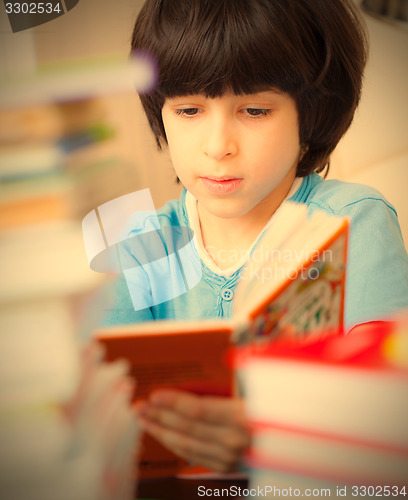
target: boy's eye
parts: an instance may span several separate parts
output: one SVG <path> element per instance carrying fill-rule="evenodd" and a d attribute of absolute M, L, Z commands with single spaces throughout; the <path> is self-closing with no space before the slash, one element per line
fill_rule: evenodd
<path fill-rule="evenodd" d="M 243 109 L 243 112 L 251 117 L 256 117 L 267 116 L 269 115 L 271 111 L 270 109 L 260 108 L 247 108 Z"/>
<path fill-rule="evenodd" d="M 176 109 L 176 114 L 179 115 L 183 116 L 190 117 L 197 115 L 199 112 L 200 111 L 199 108 L 192 107 L 190 108 L 184 108 Z"/>

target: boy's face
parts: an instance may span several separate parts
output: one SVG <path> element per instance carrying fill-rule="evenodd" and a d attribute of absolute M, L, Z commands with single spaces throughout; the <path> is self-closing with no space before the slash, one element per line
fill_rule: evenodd
<path fill-rule="evenodd" d="M 294 180 L 300 151 L 298 125 L 298 116 L 295 100 L 286 94 L 271 90 L 254 94 L 240 96 L 228 94 L 213 99 L 200 95 L 187 95 L 166 100 L 162 110 L 162 115 L 172 161 L 176 173 L 182 183 L 198 200 L 200 213 L 207 212 L 219 218 L 244 218 L 259 221 L 260 217 L 265 223 L 284 199 Z"/>

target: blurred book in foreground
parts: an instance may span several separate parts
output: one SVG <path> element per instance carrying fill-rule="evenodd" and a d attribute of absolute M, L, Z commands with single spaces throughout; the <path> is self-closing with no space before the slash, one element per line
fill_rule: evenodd
<path fill-rule="evenodd" d="M 252 427 L 253 440 L 248 459 L 253 484 L 274 484 L 283 488 L 327 488 L 336 496 L 336 487 L 348 488 L 348 494 L 363 493 L 357 487 L 370 485 L 385 496 L 387 492 L 382 488 L 394 486 L 393 496 L 406 495 L 408 464 L 408 322 L 370 324 L 347 336 L 334 335 L 303 346 L 283 345 L 243 352 L 242 370 L 248 414 Z"/>
<path fill-rule="evenodd" d="M 0 496 L 9 500 L 70 500 L 74 498 L 78 500 L 126 500 L 132 498 L 134 486 L 134 464 L 138 429 L 129 403 L 133 387 L 126 376 L 127 367 L 122 363 L 107 365 L 102 361 L 102 354 L 95 344 L 78 345 L 66 322 L 56 322 L 54 331 L 50 331 L 51 312 L 33 308 L 30 319 L 37 320 L 31 331 L 2 331 L 0 350 L 0 447 Z M 10 326 L 5 324 L 4 314 L 0 322 L 1 327 Z"/>

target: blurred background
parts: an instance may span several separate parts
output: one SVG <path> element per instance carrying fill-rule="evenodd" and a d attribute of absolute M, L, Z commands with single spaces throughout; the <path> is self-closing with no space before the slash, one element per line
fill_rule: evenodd
<path fill-rule="evenodd" d="M 159 152 L 148 126 L 132 81 L 118 61 L 127 61 L 133 23 L 143 0 L 81 0 L 74 8 L 59 18 L 31 29 L 13 33 L 2 2 L 0 8 L 0 447 L 0 495 L 7 491 L 7 498 L 43 500 L 57 498 L 55 492 L 67 491 L 67 498 L 100 499 L 100 482 L 92 471 L 96 463 L 99 473 L 117 474 L 122 485 L 123 463 L 109 463 L 113 454 L 107 443 L 97 412 L 90 412 L 83 427 L 67 426 L 66 408 L 73 410 L 86 362 L 99 371 L 100 355 L 84 357 L 81 342 L 98 322 L 109 297 L 99 290 L 106 277 L 90 270 L 83 245 L 81 222 L 85 215 L 103 203 L 129 192 L 149 188 L 156 208 L 180 193 L 167 152 Z M 368 184 L 382 191 L 397 209 L 406 245 L 408 241 L 408 140 L 408 32 L 405 0 L 365 0 L 364 16 L 368 27 L 371 48 L 361 103 L 352 126 L 333 154 L 329 177 Z M 79 443 L 76 456 L 65 454 L 67 443 Z M 130 461 L 132 448 L 118 450 L 118 457 Z M 82 415 L 80 407 L 71 414 L 71 424 Z M 126 432 L 134 437 L 134 430 L 119 428 L 116 432 Z M 90 460 L 91 468 L 83 468 L 84 457 Z M 77 485 L 77 494 L 72 494 L 72 485 Z M 123 498 L 114 492 L 108 498 Z M 90 85 L 96 87 L 98 92 L 89 92 Z M 86 486 L 76 480 L 81 475 Z M 45 431 L 53 433 L 44 439 Z"/>
<path fill-rule="evenodd" d="M 408 242 L 408 205 L 405 192 L 408 187 L 408 95 L 408 30 L 404 29 L 404 22 L 393 24 L 367 14 L 367 8 L 363 13 L 368 26 L 371 48 L 362 101 L 352 127 L 339 145 L 332 159 L 330 177 L 369 184 L 381 190 L 398 209 L 405 242 Z M 81 0 L 75 8 L 62 17 L 33 29 L 13 34 L 3 10 L 1 19 L 0 42 L 0 66 L 3 71 L 15 74 L 20 71 L 35 70 L 38 65 L 86 57 L 116 55 L 127 56 L 133 21 L 141 5 L 141 0 Z M 118 130 L 118 137 L 122 154 L 134 163 L 137 173 L 137 182 L 131 188 L 150 187 L 157 208 L 170 198 L 177 197 L 180 189 L 174 181 L 174 176 L 167 154 L 157 152 L 136 95 L 129 94 L 118 98 L 107 98 L 105 104 Z M 381 5 L 387 3 L 382 0 L 366 0 L 366 6 L 381 11 Z"/>

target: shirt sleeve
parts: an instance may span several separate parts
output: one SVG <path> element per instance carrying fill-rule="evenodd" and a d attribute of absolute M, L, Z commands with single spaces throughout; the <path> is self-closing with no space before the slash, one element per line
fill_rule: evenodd
<path fill-rule="evenodd" d="M 345 325 L 347 330 L 361 323 L 388 319 L 394 313 L 408 307 L 408 258 L 395 210 L 383 200 L 374 199 L 365 199 L 349 204 L 339 211 L 338 215 L 350 217 L 350 231 L 346 285 L 345 314 Z"/>
<path fill-rule="evenodd" d="M 110 303 L 110 307 L 106 308 L 101 321 L 101 326 L 112 326 L 122 324 L 128 324 L 154 320 L 151 309 L 147 307 L 143 309 L 135 310 L 131 297 L 128 285 L 123 274 L 121 274 L 113 281 L 109 294 L 111 298 Z"/>

